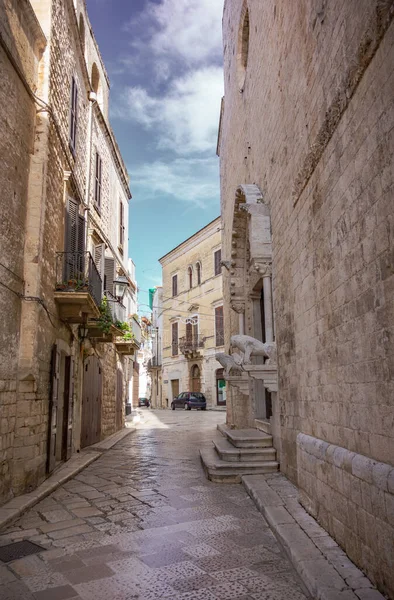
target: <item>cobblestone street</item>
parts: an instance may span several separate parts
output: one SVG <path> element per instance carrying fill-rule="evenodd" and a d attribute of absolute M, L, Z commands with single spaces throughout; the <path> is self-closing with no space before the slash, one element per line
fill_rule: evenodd
<path fill-rule="evenodd" d="M 300 581 L 267 525 L 241 485 L 214 484 L 207 481 L 201 468 L 198 451 L 201 446 L 210 443 L 215 426 L 225 420 L 222 412 L 146 411 L 136 432 L 132 433 L 79 474 L 23 515 L 21 519 L 0 534 L 0 546 L 14 541 L 28 540 L 43 546 L 45 551 L 0 566 L 0 600 L 57 600 L 70 599 L 93 600 L 153 600 L 157 598 L 208 600 L 213 599 L 300 600 L 305 598 Z"/>

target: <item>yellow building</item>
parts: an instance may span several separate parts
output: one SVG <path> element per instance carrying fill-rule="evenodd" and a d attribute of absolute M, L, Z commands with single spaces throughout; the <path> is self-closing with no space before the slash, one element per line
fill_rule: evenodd
<path fill-rule="evenodd" d="M 216 352 L 224 351 L 221 247 L 221 221 L 219 217 L 162 257 L 159 262 L 162 266 L 163 290 L 162 313 L 163 317 L 162 350 L 162 408 L 170 407 L 173 398 L 180 393 L 188 391 L 201 391 L 206 396 L 208 408 L 225 405 L 226 394 L 222 368 L 215 358 Z"/>

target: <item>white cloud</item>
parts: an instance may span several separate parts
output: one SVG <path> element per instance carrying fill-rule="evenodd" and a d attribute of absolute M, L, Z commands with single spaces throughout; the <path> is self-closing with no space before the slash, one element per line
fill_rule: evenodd
<path fill-rule="evenodd" d="M 206 63 L 210 64 L 213 59 L 221 60 L 222 48 L 221 24 L 223 9 L 223 0 L 163 0 L 159 3 L 149 1 L 140 15 L 128 23 L 126 27 L 131 34 L 136 36 L 130 43 L 137 52 L 147 51 L 160 58 L 161 65 L 175 60 L 192 67 Z M 140 45 L 143 39 L 144 44 Z"/>
<path fill-rule="evenodd" d="M 151 95 L 142 87 L 129 87 L 126 92 L 126 100 L 122 108 L 117 111 L 118 116 L 136 121 L 149 129 L 156 128 L 155 136 L 157 148 L 167 148 L 181 155 L 211 151 L 215 148 L 220 108 L 220 100 L 223 93 L 223 76 L 221 68 L 212 66 L 191 72 L 181 78 L 174 80 L 167 94 L 161 97 Z"/>
<path fill-rule="evenodd" d="M 209 158 L 179 158 L 168 162 L 160 161 L 144 164 L 133 170 L 134 174 L 132 178 L 131 185 L 134 201 L 151 201 L 159 198 L 164 195 L 172 197 L 178 201 L 194 207 L 204 208 L 219 197 L 219 185 L 218 162 L 216 157 Z"/>

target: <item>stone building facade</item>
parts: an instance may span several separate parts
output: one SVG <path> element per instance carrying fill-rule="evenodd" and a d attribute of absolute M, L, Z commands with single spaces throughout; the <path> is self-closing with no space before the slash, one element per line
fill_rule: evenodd
<path fill-rule="evenodd" d="M 223 349 L 223 308 L 221 252 L 221 219 L 217 218 L 195 234 L 183 242 L 160 259 L 162 267 L 162 352 L 161 379 L 162 383 L 161 408 L 170 407 L 172 399 L 180 393 L 188 391 L 201 391 L 206 396 L 208 409 L 225 403 L 225 391 L 221 365 L 215 360 L 215 354 Z M 161 317 L 158 313 L 157 320 Z"/>
<path fill-rule="evenodd" d="M 134 313 L 136 285 L 129 274 L 127 260 L 127 234 L 129 191 L 127 173 L 108 122 L 109 83 L 91 28 L 84 2 L 57 0 L 8 0 L 0 5 L 1 27 L 0 50 L 6 76 L 5 97 L 0 109 L 2 122 L 7 124 L 1 150 L 3 162 L 2 176 L 5 192 L 0 203 L 3 230 L 1 235 L 2 265 L 0 301 L 3 315 L 13 315 L 2 331 L 0 350 L 2 367 L 0 408 L 4 421 L 1 426 L 1 468 L 0 502 L 36 487 L 56 466 L 82 447 L 123 427 L 123 406 L 126 397 L 134 335 L 124 340 L 124 332 L 114 325 L 118 321 L 127 322 L 127 308 Z M 116 297 L 114 283 L 121 275 L 125 281 L 122 304 Z M 97 398 L 92 414 L 86 409 L 92 394 Z M 95 209 L 98 188 L 101 195 L 101 215 Z M 102 158 L 99 173 L 95 163 L 97 151 Z M 102 299 L 106 291 L 109 309 L 105 312 Z"/>
<path fill-rule="evenodd" d="M 257 416 L 271 429 L 283 472 L 299 485 L 301 501 L 382 591 L 393 595 L 394 525 L 394 368 L 394 276 L 393 125 L 394 3 L 389 0 L 352 0 L 340 2 L 225 0 L 223 20 L 225 87 L 218 144 L 221 166 L 221 199 L 223 226 L 223 259 L 229 262 L 223 276 L 226 351 L 230 351 L 230 336 L 243 333 L 264 341 L 275 341 L 277 352 L 276 382 L 268 384 L 262 368 L 257 379 L 245 374 L 228 391 L 228 423 L 238 427 L 253 426 Z M 269 306 L 272 292 L 274 321 L 270 330 Z M 261 384 L 271 394 L 263 398 Z"/>

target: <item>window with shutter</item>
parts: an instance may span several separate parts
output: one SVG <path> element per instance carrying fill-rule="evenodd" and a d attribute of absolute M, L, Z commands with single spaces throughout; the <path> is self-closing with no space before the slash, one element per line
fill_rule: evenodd
<path fill-rule="evenodd" d="M 66 225 L 65 246 L 66 257 L 64 279 L 82 279 L 84 271 L 85 251 L 85 220 L 79 213 L 79 204 L 73 199 L 69 198 L 67 202 Z"/>
<path fill-rule="evenodd" d="M 95 175 L 95 190 L 94 199 L 96 208 L 101 209 L 101 199 L 102 177 L 102 161 L 100 156 L 98 152 L 96 152 Z"/>
<path fill-rule="evenodd" d="M 215 307 L 215 342 L 216 346 L 220 346 L 224 345 L 224 329 L 223 310 L 223 306 Z"/>
<path fill-rule="evenodd" d="M 101 279 L 103 282 L 104 278 L 104 261 L 105 245 L 106 244 L 102 243 L 94 246 L 94 261 Z"/>
<path fill-rule="evenodd" d="M 193 286 L 193 276 L 192 267 L 189 266 L 188 269 L 188 274 L 189 288 L 190 290 Z"/>
<path fill-rule="evenodd" d="M 178 355 L 178 323 L 176 322 L 177 323 L 172 323 L 172 356 L 174 356 Z"/>
<path fill-rule="evenodd" d="M 104 282 L 104 287 L 105 291 L 109 291 L 112 294 L 114 294 L 114 290 L 115 268 L 115 262 L 114 258 L 110 257 L 105 257 L 105 261 Z"/>
<path fill-rule="evenodd" d="M 222 270 L 221 263 L 221 249 L 214 252 L 214 272 L 215 276 L 221 274 Z"/>
<path fill-rule="evenodd" d="M 177 279 L 177 275 L 174 275 L 172 278 L 172 295 L 173 297 L 177 295 L 178 293 Z"/>
<path fill-rule="evenodd" d="M 197 285 L 200 285 L 201 283 L 201 263 L 197 263 L 196 265 L 197 277 Z"/>
<path fill-rule="evenodd" d="M 124 242 L 125 234 L 124 212 L 124 206 L 122 202 L 123 201 L 120 201 L 119 208 L 119 248 L 123 251 Z"/>
<path fill-rule="evenodd" d="M 72 154 L 75 155 L 76 147 L 77 126 L 78 112 L 78 89 L 75 80 L 73 76 L 71 87 L 71 95 L 70 118 L 70 123 L 69 144 Z"/>

